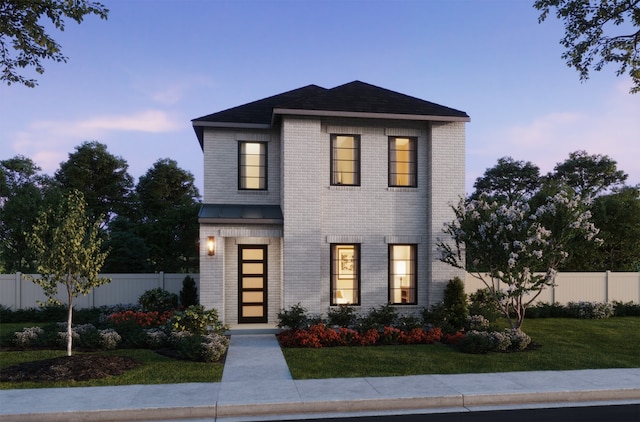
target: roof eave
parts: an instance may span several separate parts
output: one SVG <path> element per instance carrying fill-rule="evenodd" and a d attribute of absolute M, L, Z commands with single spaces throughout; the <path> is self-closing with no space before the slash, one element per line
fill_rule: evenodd
<path fill-rule="evenodd" d="M 316 110 L 274 108 L 273 115 L 290 115 L 305 116 L 328 117 L 343 117 L 356 118 L 379 119 L 404 120 L 425 121 L 456 122 L 470 122 L 470 116 L 452 116 L 430 115 L 399 114 L 391 113 L 354 112 L 350 111 Z"/>
<path fill-rule="evenodd" d="M 202 149 L 204 148 L 204 127 L 215 128 L 221 128 L 244 129 L 267 129 L 271 128 L 271 124 L 249 123 L 227 122 L 203 121 L 199 121 L 195 120 L 191 122 L 199 142 Z"/>

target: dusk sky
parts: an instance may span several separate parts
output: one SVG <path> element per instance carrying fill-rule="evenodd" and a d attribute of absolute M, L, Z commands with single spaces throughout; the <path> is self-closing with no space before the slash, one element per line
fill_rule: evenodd
<path fill-rule="evenodd" d="M 108 21 L 91 15 L 80 25 L 68 20 L 65 31 L 50 31 L 69 59 L 68 63 L 46 62 L 37 88 L 0 84 L 0 160 L 20 154 L 29 157 L 49 175 L 83 142 L 95 140 L 107 145 L 109 152 L 125 159 L 136 182 L 158 159 L 171 158 L 194 175 L 201 194 L 203 181 L 203 155 L 191 125 L 191 119 L 311 84 L 329 88 L 358 80 L 467 112 L 472 120 L 467 124 L 466 191 L 471 193 L 474 180 L 504 156 L 535 163 L 544 175 L 576 149 L 611 156 L 628 175 L 627 185 L 640 184 L 640 94 L 628 94 L 632 82 L 626 77 L 615 77 L 615 67 L 608 66 L 583 83 L 574 69 L 567 67 L 561 56 L 562 23 L 553 16 L 540 24 L 531 0 L 438 1 L 298 0 L 226 1 L 210 0 L 100 0 L 110 11 Z"/>

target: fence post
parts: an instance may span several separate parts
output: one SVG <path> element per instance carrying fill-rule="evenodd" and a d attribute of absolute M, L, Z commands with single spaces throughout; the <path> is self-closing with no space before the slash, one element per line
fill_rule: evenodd
<path fill-rule="evenodd" d="M 18 310 L 22 308 L 21 303 L 21 287 L 22 283 L 21 282 L 22 276 L 21 272 L 16 272 L 15 277 L 14 304 L 14 310 Z"/>
<path fill-rule="evenodd" d="M 164 291 L 165 289 L 165 281 L 164 272 L 162 271 L 160 271 L 159 276 L 159 282 L 160 286 Z"/>
<path fill-rule="evenodd" d="M 605 274 L 605 303 L 609 303 L 609 299 L 610 295 L 609 292 L 609 288 L 610 282 L 609 284 L 610 272 L 612 271 L 608 270 L 607 270 Z"/>

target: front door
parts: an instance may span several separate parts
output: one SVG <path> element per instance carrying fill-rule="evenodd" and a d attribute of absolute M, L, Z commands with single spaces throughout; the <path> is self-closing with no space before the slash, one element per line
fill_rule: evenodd
<path fill-rule="evenodd" d="M 267 323 L 267 245 L 239 245 L 239 290 L 239 296 L 238 301 L 239 315 L 238 319 L 239 323 Z"/>

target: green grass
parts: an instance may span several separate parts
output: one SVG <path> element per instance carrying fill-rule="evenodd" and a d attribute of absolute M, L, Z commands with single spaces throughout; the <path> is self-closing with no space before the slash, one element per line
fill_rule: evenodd
<path fill-rule="evenodd" d="M 540 349 L 518 353 L 492 353 L 484 355 L 464 354 L 442 344 L 425 345 L 361 347 L 341 347 L 317 349 L 306 349 L 288 348 L 282 349 L 294 379 L 314 379 L 343 377 L 396 376 L 432 374 L 484 373 L 491 372 L 557 370 L 640 367 L 640 317 L 625 317 L 602 320 L 554 319 L 527 319 L 522 329 L 537 343 L 541 345 Z"/>
<path fill-rule="evenodd" d="M 67 387 L 104 386 L 144 384 L 162 384 L 200 382 L 219 382 L 222 376 L 223 364 L 219 363 L 208 363 L 177 360 L 162 356 L 150 350 L 138 349 L 122 349 L 101 353 L 109 355 L 129 356 L 143 362 L 143 365 L 128 371 L 120 375 L 105 378 L 79 382 L 22 382 L 18 383 L 0 382 L 0 389 L 31 388 Z M 67 353 L 61 350 L 39 350 L 37 351 L 0 352 L 0 369 L 20 363 L 63 356 Z"/>
<path fill-rule="evenodd" d="M 128 356 L 143 362 L 143 365 L 116 376 L 80 382 L 24 382 L 18 383 L 0 382 L 0 389 L 98 386 L 130 385 L 139 384 L 162 384 L 200 382 L 220 382 L 222 375 L 223 363 L 212 363 L 194 362 L 172 359 L 149 350 L 139 349 L 119 349 L 100 353 L 110 355 Z M 66 350 L 30 350 L 26 351 L 0 351 L 0 371 L 4 368 L 20 363 L 48 359 L 66 355 Z M 1 323 L 0 328 L 0 338 L 8 336 L 12 333 L 25 327 L 47 325 L 42 323 Z"/>

